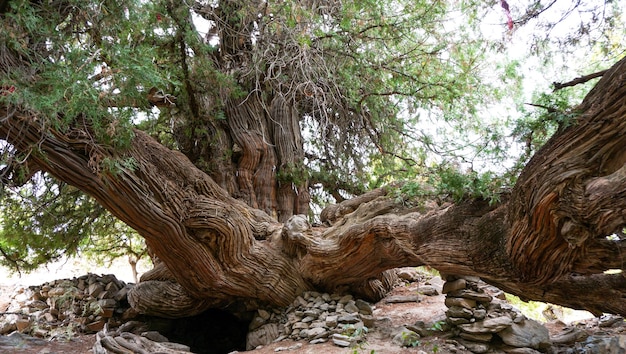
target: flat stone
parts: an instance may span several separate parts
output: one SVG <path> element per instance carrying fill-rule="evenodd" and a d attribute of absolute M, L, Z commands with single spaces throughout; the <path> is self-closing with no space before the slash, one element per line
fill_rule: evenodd
<path fill-rule="evenodd" d="M 426 285 L 418 287 L 417 292 L 420 294 L 427 296 L 435 296 L 439 295 L 439 293 L 435 288 L 434 286 Z"/>
<path fill-rule="evenodd" d="M 450 306 L 446 312 L 446 316 L 449 317 L 460 318 L 464 318 L 469 319 L 473 317 L 473 311 L 470 309 L 464 307 L 458 306 Z"/>
<path fill-rule="evenodd" d="M 448 323 L 452 325 L 470 324 L 470 320 L 466 318 L 460 318 L 452 317 L 448 317 L 447 320 Z"/>
<path fill-rule="evenodd" d="M 359 299 L 358 298 L 355 302 L 355 303 L 358 308 L 360 313 L 366 315 L 371 315 L 373 312 L 372 306 L 367 302 L 363 300 Z"/>
<path fill-rule="evenodd" d="M 477 320 L 481 320 L 485 318 L 487 313 L 487 311 L 483 309 L 475 309 L 473 312 L 473 317 L 477 319 Z"/>
<path fill-rule="evenodd" d="M 98 305 L 103 308 L 112 308 L 116 307 L 117 303 L 114 299 L 108 298 L 106 299 L 104 299 L 98 300 Z"/>
<path fill-rule="evenodd" d="M 474 333 L 476 334 L 461 332 L 459 336 L 464 339 L 476 342 L 489 342 L 493 338 L 493 334 L 491 333 Z"/>
<path fill-rule="evenodd" d="M 293 305 L 297 307 L 298 306 L 306 306 L 308 303 L 303 297 L 299 296 L 294 300 Z"/>
<path fill-rule="evenodd" d="M 264 320 L 269 320 L 271 315 L 270 314 L 267 310 L 262 309 L 258 309 L 257 312 L 258 312 L 258 316 L 262 318 Z"/>
<path fill-rule="evenodd" d="M 309 323 L 315 320 L 316 318 L 317 317 L 308 316 L 304 318 L 300 321 L 304 323 Z"/>
<path fill-rule="evenodd" d="M 310 326 L 306 323 L 301 322 L 297 322 L 291 327 L 295 330 L 296 329 L 308 329 L 309 327 Z"/>
<path fill-rule="evenodd" d="M 22 332 L 28 328 L 31 324 L 31 321 L 28 319 L 17 319 L 15 322 L 15 324 L 17 331 L 21 333 Z"/>
<path fill-rule="evenodd" d="M 344 309 L 346 312 L 353 313 L 357 313 L 359 312 L 359 308 L 358 308 L 353 300 L 350 300 L 349 302 L 344 305 Z"/>
<path fill-rule="evenodd" d="M 315 321 L 309 324 L 309 328 L 324 328 L 326 327 L 325 322 L 317 321 Z"/>
<path fill-rule="evenodd" d="M 488 294 L 483 292 L 479 292 L 467 289 L 464 289 L 448 293 L 448 296 L 469 299 L 474 300 L 478 302 L 484 303 L 488 303 L 492 301 L 492 296 Z"/>
<path fill-rule="evenodd" d="M 334 328 L 335 327 L 338 325 L 338 316 L 334 315 L 330 316 L 327 316 L 325 322 L 326 326 L 330 328 Z"/>
<path fill-rule="evenodd" d="M 414 282 L 419 281 L 421 277 L 418 271 L 413 267 L 405 267 L 397 269 L 396 273 L 399 278 L 404 280 L 408 282 Z"/>
<path fill-rule="evenodd" d="M 576 327 L 570 327 L 566 328 L 561 332 L 552 337 L 551 338 L 551 342 L 559 344 L 571 344 L 575 342 L 579 342 L 585 340 L 589 335 L 588 333 Z"/>
<path fill-rule="evenodd" d="M 549 336 L 549 332 L 547 328 L 536 321 L 528 319 L 519 323 L 514 323 L 509 327 L 504 329 L 498 333 L 504 343 L 516 347 L 529 347 L 535 349 L 545 349 L 551 346 L 551 342 Z"/>
<path fill-rule="evenodd" d="M 351 338 L 348 336 L 336 333 L 332 335 L 331 339 L 335 345 L 342 347 L 350 347 L 351 345 Z"/>
<path fill-rule="evenodd" d="M 308 330 L 308 335 L 306 336 L 310 339 L 316 338 L 325 337 L 327 336 L 328 332 L 325 328 L 317 327 L 318 328 L 313 328 Z"/>
<path fill-rule="evenodd" d="M 443 286 L 442 292 L 443 294 L 447 294 L 447 293 L 463 289 L 467 288 L 466 287 L 466 280 L 464 279 L 456 279 L 458 280 L 449 281 L 445 282 Z"/>
<path fill-rule="evenodd" d="M 123 288 L 122 288 L 113 295 L 113 299 L 119 302 L 127 298 L 127 295 L 130 288 L 129 287 L 125 287 Z"/>
<path fill-rule="evenodd" d="M 48 322 L 52 322 L 56 321 L 56 320 L 55 316 L 48 312 L 43 315 L 44 320 Z"/>
<path fill-rule="evenodd" d="M 351 295 L 346 295 L 342 297 L 338 300 L 339 305 L 340 304 L 344 304 L 344 305 L 350 301 L 353 300 L 353 296 Z"/>
<path fill-rule="evenodd" d="M 371 315 L 360 314 L 359 316 L 365 327 L 371 328 L 374 327 L 375 323 L 375 318 Z"/>
<path fill-rule="evenodd" d="M 351 346 L 351 342 L 337 339 L 336 338 L 332 338 L 332 343 L 340 347 L 349 347 Z"/>
<path fill-rule="evenodd" d="M 490 350 L 490 348 L 489 344 L 476 342 L 466 341 L 461 341 L 462 345 L 466 347 L 467 349 L 473 353 L 479 354 L 486 353 Z"/>
<path fill-rule="evenodd" d="M 92 332 L 97 332 L 103 329 L 105 324 L 106 324 L 106 321 L 102 320 L 100 320 L 87 324 L 86 327 L 87 329 Z"/>
<path fill-rule="evenodd" d="M 339 317 L 338 320 L 339 323 L 347 324 L 351 324 L 359 322 L 360 320 L 358 315 L 354 313 L 346 315 L 344 315 Z"/>
<path fill-rule="evenodd" d="M 48 297 L 55 297 L 64 295 L 66 293 L 67 289 L 60 287 L 56 287 L 51 289 L 48 291 Z"/>
<path fill-rule="evenodd" d="M 471 299 L 462 298 L 454 297 L 447 296 L 444 303 L 448 308 L 455 306 L 460 307 L 469 308 L 467 309 L 472 309 L 476 307 L 476 301 Z"/>
<path fill-rule="evenodd" d="M 463 324 L 458 326 L 463 332 L 475 334 L 484 333 L 496 333 L 501 331 L 513 325 L 513 322 L 510 317 L 506 316 L 500 316 L 502 317 L 491 318 L 481 321 L 469 324 Z"/>

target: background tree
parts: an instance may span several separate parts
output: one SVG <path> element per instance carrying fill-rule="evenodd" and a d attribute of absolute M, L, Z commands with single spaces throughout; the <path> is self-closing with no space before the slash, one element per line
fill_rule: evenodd
<path fill-rule="evenodd" d="M 503 191 L 496 175 L 461 171 L 488 154 L 503 157 L 502 131 L 497 123 L 483 120 L 489 107 L 520 79 L 514 65 L 487 66 L 485 59 L 502 43 L 487 41 L 475 27 L 494 8 L 465 3 L 456 8 L 445 2 L 359 1 L 351 3 L 305 1 L 272 3 L 230 1 L 188 4 L 166 1 L 147 4 L 107 1 L 99 3 L 60 1 L 44 3 L 14 0 L 2 7 L 2 24 L 0 133 L 7 142 L 3 156 L 5 181 L 18 185 L 41 170 L 83 191 L 142 236 L 161 262 L 128 295 L 134 307 L 142 312 L 177 318 L 237 301 L 286 304 L 307 288 L 354 292 L 370 298 L 378 298 L 391 286 L 393 275 L 385 270 L 398 266 L 428 264 L 444 272 L 476 275 L 515 294 L 598 312 L 624 313 L 624 276 L 603 274 L 606 269 L 623 269 L 623 241 L 606 238 L 623 227 L 623 155 L 623 112 L 614 103 L 624 97 L 618 79 L 624 62 L 616 64 L 572 113 L 574 124 L 564 124 L 527 164 L 512 192 Z M 328 227 L 311 231 L 304 218 L 292 215 L 307 213 L 313 186 L 340 201 L 353 194 L 361 196 L 324 209 L 319 218 Z M 430 120 L 461 130 L 468 142 L 434 139 Z M 415 182 L 399 192 L 387 187 L 364 193 L 365 189 L 409 177 Z M 148 115 L 139 125 L 153 136 L 131 128 L 141 109 Z M 192 18 L 208 20 L 207 33 L 198 34 Z M 583 286 L 590 290 L 573 298 L 568 291 Z M 152 116 L 151 105 L 163 108 L 158 117 Z M 494 76 L 503 78 L 496 85 L 486 85 Z M 602 20 L 612 30 L 621 23 Z"/>

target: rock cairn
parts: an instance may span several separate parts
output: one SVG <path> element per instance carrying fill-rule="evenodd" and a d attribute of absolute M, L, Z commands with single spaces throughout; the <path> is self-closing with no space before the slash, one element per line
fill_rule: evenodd
<path fill-rule="evenodd" d="M 105 324 L 112 326 L 117 326 L 136 315 L 127 302 L 126 296 L 131 286 L 119 280 L 113 275 L 104 275 L 88 274 L 77 278 L 57 280 L 46 283 L 42 285 L 18 289 L 0 314 L 0 335 L 16 331 L 42 338 L 61 338 L 70 337 L 76 332 L 95 333 L 103 329 Z"/>
<path fill-rule="evenodd" d="M 374 326 L 373 308 L 368 302 L 358 299 L 354 299 L 352 295 L 334 295 L 309 291 L 296 298 L 291 305 L 284 309 L 269 310 L 259 309 L 250 324 L 250 329 L 247 339 L 247 349 L 250 350 L 263 345 L 289 338 L 298 341 L 305 340 L 312 344 L 323 343 L 329 341 L 340 347 L 352 347 L 363 341 L 369 328 Z"/>
<path fill-rule="evenodd" d="M 537 353 L 549 350 L 551 345 L 548 329 L 536 321 L 526 317 L 518 310 L 505 301 L 503 292 L 496 288 L 488 286 L 476 277 L 464 277 L 446 276 L 446 282 L 443 287 L 443 293 L 447 295 L 445 300 L 447 321 L 453 328 L 454 333 L 460 338 L 458 342 L 474 353 L 485 353 L 493 349 L 502 351 L 506 353 L 523 353 L 528 354 Z"/>

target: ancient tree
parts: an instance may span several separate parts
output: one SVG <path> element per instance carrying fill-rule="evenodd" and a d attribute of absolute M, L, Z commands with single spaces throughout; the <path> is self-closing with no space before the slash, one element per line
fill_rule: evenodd
<path fill-rule="evenodd" d="M 454 70 L 424 61 L 449 48 L 431 48 L 426 40 L 393 55 L 398 61 L 377 62 L 356 47 L 379 49 L 378 36 L 391 35 L 400 43 L 410 38 L 406 18 L 381 19 L 350 17 L 361 12 L 330 2 L 328 7 L 310 5 L 326 23 L 309 24 L 301 7 L 269 8 L 266 2 L 225 1 L 214 7 L 198 2 L 192 9 L 167 1 L 154 6 L 148 17 L 138 16 L 136 4 L 94 6 L 71 2 L 0 1 L 3 32 L 0 55 L 0 136 L 4 141 L 3 182 L 18 185 L 40 171 L 79 189 L 143 237 L 158 261 L 154 269 L 144 275 L 128 298 L 139 312 L 178 318 L 234 303 L 286 305 L 305 289 L 356 293 L 370 299 L 380 298 L 394 284 L 394 267 L 428 265 L 448 274 L 476 275 L 514 295 L 593 311 L 626 314 L 626 278 L 622 272 L 626 263 L 624 238 L 626 190 L 626 58 L 607 70 L 571 116 L 526 165 L 513 186 L 493 200 L 470 194 L 457 198 L 424 198 L 408 204 L 393 196 L 393 184 L 365 192 L 362 185 L 351 189 L 336 173 L 305 173 L 305 159 L 340 170 L 339 161 L 358 170 L 356 156 L 374 150 L 369 161 L 416 162 L 392 148 L 404 134 L 400 122 L 385 120 L 393 111 L 381 104 L 390 98 L 408 97 L 416 103 L 461 93 L 458 84 L 474 85 L 469 68 L 459 67 L 453 78 L 438 70 Z M 312 181 L 332 190 L 339 202 L 323 209 L 319 226 L 312 227 L 307 219 Z M 320 137 L 326 137 L 317 150 L 328 155 L 306 156 L 299 122 L 312 119 Z M 163 110 L 156 123 L 139 123 L 144 130 L 130 128 L 135 110 L 154 106 Z M 213 22 L 203 39 L 192 30 L 191 11 Z M 371 85 L 338 87 L 334 78 L 350 73 L 356 76 L 350 83 L 383 80 Z M 431 19 L 440 13 L 436 5 L 421 4 L 407 9 Z M 162 30 L 130 30 L 124 38 L 113 34 L 131 23 L 141 23 Z M 361 72 L 405 77 L 386 82 L 379 76 L 355 78 Z M 149 50 L 149 68 L 130 54 Z M 342 148 L 354 156 L 329 160 Z M 399 72 L 401 66 L 423 64 L 412 71 Z M 69 85 L 59 92 L 53 85 L 56 79 Z M 431 71 L 442 75 L 422 78 L 420 71 Z M 274 51 L 273 62 L 261 55 L 263 51 Z M 168 80 L 156 74 L 167 70 Z M 330 57 L 324 66 L 315 61 Z M 343 201 L 348 192 L 358 196 Z M 63 38 L 67 45 L 52 46 Z M 468 53 L 455 53 L 468 60 Z"/>

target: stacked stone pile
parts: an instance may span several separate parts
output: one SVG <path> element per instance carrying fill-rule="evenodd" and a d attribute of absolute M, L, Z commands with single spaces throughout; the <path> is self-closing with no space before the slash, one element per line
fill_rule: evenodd
<path fill-rule="evenodd" d="M 248 350 L 274 342 L 289 338 L 295 340 L 306 340 L 313 344 L 331 341 L 336 345 L 342 347 L 348 347 L 353 346 L 364 339 L 366 332 L 374 325 L 373 308 L 368 302 L 358 299 L 354 299 L 352 295 L 334 295 L 310 291 L 298 296 L 291 305 L 286 309 L 270 311 L 261 309 L 258 310 L 250 325 L 250 331 L 247 338 L 247 346 Z"/>
<path fill-rule="evenodd" d="M 19 289 L 12 297 L 10 303 L 0 309 L 0 335 L 16 331 L 43 338 L 71 337 L 74 332 L 94 333 L 102 330 L 106 322 L 111 326 L 118 326 L 124 321 L 135 316 L 134 311 L 129 308 L 126 297 L 127 293 L 131 287 L 118 279 L 113 275 L 104 275 L 88 274 L 77 278 L 57 280 L 46 283 L 42 285 Z"/>
<path fill-rule="evenodd" d="M 530 354 L 550 350 L 551 344 L 548 329 L 536 321 L 527 318 L 504 300 L 504 294 L 498 289 L 489 287 L 476 277 L 462 277 L 447 276 L 442 292 L 446 294 L 445 304 L 448 309 L 446 313 L 448 323 L 453 326 L 455 332 L 460 338 L 459 342 L 469 350 L 475 353 L 485 353 L 492 349 L 500 350 L 509 353 L 525 353 Z"/>

